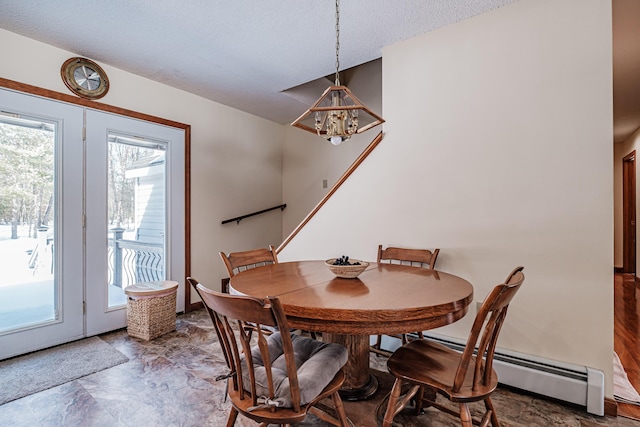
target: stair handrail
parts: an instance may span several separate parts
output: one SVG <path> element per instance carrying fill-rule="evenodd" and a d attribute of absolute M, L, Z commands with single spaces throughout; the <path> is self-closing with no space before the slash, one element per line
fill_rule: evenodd
<path fill-rule="evenodd" d="M 276 254 L 280 253 L 284 248 L 300 231 L 311 219 L 337 190 L 349 177 L 377 146 L 382 141 L 383 135 L 382 130 L 372 141 L 345 172 L 316 206 L 290 234 L 276 250 Z"/>
<path fill-rule="evenodd" d="M 221 224 L 224 224 L 235 221 L 236 221 L 238 225 L 242 219 L 268 212 L 272 210 L 279 209 L 284 210 L 284 208 L 288 205 L 284 204 L 283 204 L 276 206 L 258 211 L 248 214 L 229 219 L 225 220 L 222 221 Z"/>

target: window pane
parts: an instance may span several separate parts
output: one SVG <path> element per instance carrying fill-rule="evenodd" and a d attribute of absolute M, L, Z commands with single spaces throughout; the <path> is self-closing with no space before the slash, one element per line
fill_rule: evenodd
<path fill-rule="evenodd" d="M 136 283 L 165 280 L 165 263 L 164 250 L 166 229 L 165 202 L 165 169 L 165 144 L 110 133 L 109 138 L 108 198 L 109 290 L 109 307 L 116 307 L 126 304 L 125 288 Z"/>
<path fill-rule="evenodd" d="M 55 126 L 39 121 L 1 116 L 0 121 L 0 272 L 0 333 L 30 327 L 57 320 L 59 311 L 57 304 L 57 291 L 54 273 L 54 172 Z"/>

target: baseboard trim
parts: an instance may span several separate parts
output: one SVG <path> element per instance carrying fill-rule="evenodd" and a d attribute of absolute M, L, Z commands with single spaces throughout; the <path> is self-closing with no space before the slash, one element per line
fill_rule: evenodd
<path fill-rule="evenodd" d="M 505 385 L 535 394 L 586 407 L 587 412 L 599 416 L 603 416 L 605 412 L 604 373 L 600 370 L 589 367 L 572 364 L 498 348 L 495 353 L 494 364 L 501 385 Z M 425 339 L 433 340 L 457 351 L 462 351 L 464 347 L 464 340 L 424 331 Z M 401 345 L 400 340 L 383 335 L 382 349 L 393 351 Z M 370 342 L 376 338 L 372 337 Z"/>
<path fill-rule="evenodd" d="M 203 302 L 201 301 L 197 301 L 199 302 L 192 303 L 191 302 L 185 310 L 185 314 L 186 313 L 200 309 L 204 307 Z"/>
<path fill-rule="evenodd" d="M 617 406 L 617 402 L 613 399 L 609 398 L 605 398 L 604 401 L 604 412 L 605 416 L 608 416 L 617 417 L 618 413 Z"/>

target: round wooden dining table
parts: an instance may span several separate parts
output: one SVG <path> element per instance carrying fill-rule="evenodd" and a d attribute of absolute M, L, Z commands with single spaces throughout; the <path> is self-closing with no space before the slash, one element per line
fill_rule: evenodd
<path fill-rule="evenodd" d="M 349 359 L 345 367 L 346 379 L 341 391 L 344 400 L 363 400 L 375 393 L 378 387 L 376 376 L 372 375 L 369 365 L 369 335 L 407 333 L 426 330 L 450 324 L 462 318 L 473 300 L 473 286 L 467 281 L 457 276 L 439 271 L 402 265 L 372 263 L 356 278 L 337 278 L 322 261 L 296 261 L 263 266 L 243 271 L 230 279 L 230 292 L 262 298 L 276 295 L 282 303 L 290 327 L 312 332 L 321 333 L 324 341 L 340 343 L 349 349 Z"/>

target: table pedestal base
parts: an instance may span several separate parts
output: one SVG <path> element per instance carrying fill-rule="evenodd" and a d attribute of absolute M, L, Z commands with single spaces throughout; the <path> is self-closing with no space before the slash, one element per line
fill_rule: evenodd
<path fill-rule="evenodd" d="M 378 380 L 371 372 L 369 368 L 369 335 L 347 335 L 323 333 L 323 341 L 328 342 L 337 343 L 342 345 L 347 348 L 349 355 L 348 361 L 343 369 L 346 377 L 340 393 L 343 400 L 354 401 L 365 400 L 372 396 L 378 388 Z"/>
<path fill-rule="evenodd" d="M 359 388 L 355 389 L 341 389 L 339 393 L 343 401 L 358 401 L 367 399 L 373 395 L 378 389 L 379 384 L 376 375 L 370 374 L 368 383 L 363 386 Z"/>
<path fill-rule="evenodd" d="M 347 417 L 353 422 L 355 427 L 372 427 L 379 426 L 378 419 L 382 420 L 386 410 L 387 398 L 392 387 L 394 379 L 390 374 L 378 371 L 372 371 L 372 375 L 379 386 L 375 392 L 366 400 L 355 401 L 343 400 L 343 403 Z"/>

